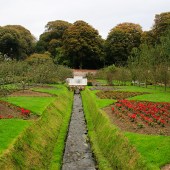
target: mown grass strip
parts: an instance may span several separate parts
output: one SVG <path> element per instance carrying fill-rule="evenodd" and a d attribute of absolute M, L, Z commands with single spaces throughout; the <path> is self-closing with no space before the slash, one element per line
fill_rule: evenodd
<path fill-rule="evenodd" d="M 157 102 L 170 102 L 170 93 L 160 92 L 161 93 L 148 94 L 137 96 L 130 98 L 130 100 L 146 101 Z"/>
<path fill-rule="evenodd" d="M 86 87 L 86 90 L 82 92 L 83 104 L 84 109 L 87 121 L 88 132 L 89 134 L 92 145 L 99 167 L 99 169 L 105 170 L 112 169 L 132 170 L 141 169 L 147 169 L 145 161 L 142 158 L 140 154 L 136 151 L 135 147 L 132 146 L 127 139 L 115 126 L 111 124 L 108 118 L 105 114 L 105 113 L 100 110 L 99 109 L 94 99 L 91 95 L 90 91 Z"/>

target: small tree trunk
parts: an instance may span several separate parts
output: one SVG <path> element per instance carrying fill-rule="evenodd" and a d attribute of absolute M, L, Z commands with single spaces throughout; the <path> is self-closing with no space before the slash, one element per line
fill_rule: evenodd
<path fill-rule="evenodd" d="M 164 76 L 165 80 L 164 78 L 164 84 L 165 88 L 164 89 L 166 93 L 167 85 L 167 75 L 165 71 L 165 78 Z"/>
<path fill-rule="evenodd" d="M 147 79 L 145 79 L 145 86 L 147 89 Z"/>

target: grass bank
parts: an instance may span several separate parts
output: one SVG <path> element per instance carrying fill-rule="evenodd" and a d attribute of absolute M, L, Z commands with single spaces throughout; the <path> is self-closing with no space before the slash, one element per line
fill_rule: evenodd
<path fill-rule="evenodd" d="M 10 146 L 8 145 L 12 145 L 15 140 L 16 136 L 17 136 L 26 128 L 33 122 L 29 121 L 28 121 L 16 119 L 3 119 L 1 120 L 0 121 L 0 155 L 2 154 L 4 150 L 5 150 Z"/>
<path fill-rule="evenodd" d="M 67 128 L 71 113 L 72 105 L 73 94 L 70 92 L 63 86 L 60 93 L 50 105 L 46 109 L 42 114 L 41 118 L 26 129 L 23 132 L 16 140 L 12 147 L 0 157 L 0 169 L 6 170 L 11 169 L 52 169 L 53 166 L 57 167 L 61 167 L 62 159 L 62 154 L 58 155 L 55 153 L 62 153 L 64 149 L 64 142 L 67 132 Z"/>
<path fill-rule="evenodd" d="M 147 169 L 147 167 L 146 163 L 142 158 L 133 145 L 130 144 L 128 140 L 121 131 L 118 130 L 118 128 L 111 124 L 108 118 L 105 113 L 100 110 L 96 103 L 93 96 L 87 87 L 86 90 L 82 92 L 83 105 L 86 119 L 87 120 L 88 132 L 90 139 L 93 151 L 94 151 L 99 168 L 99 169 L 104 170 L 119 169 L 126 170 Z"/>
<path fill-rule="evenodd" d="M 135 133 L 125 132 L 124 134 L 128 139 L 128 140 L 132 146 L 133 145 L 136 149 L 141 155 L 145 161 L 147 165 L 148 169 L 152 169 L 154 170 L 159 169 L 166 164 L 170 162 L 169 157 L 170 159 L 170 144 L 169 146 L 170 141 L 170 137 L 168 136 L 145 135 Z M 160 88 L 155 89 L 155 88 L 151 86 L 148 88 L 133 86 L 122 86 L 121 87 L 117 87 L 118 89 L 116 90 L 121 91 L 140 92 L 149 92 L 150 94 L 136 96 L 128 99 L 135 100 L 143 101 L 162 102 L 170 102 L 170 94 L 168 91 L 164 93 L 164 89 L 160 87 Z M 109 105 L 109 101 L 108 103 L 102 99 L 97 98 L 95 94 L 98 91 L 90 91 L 88 92 L 92 95 L 91 96 L 99 109 L 99 106 L 104 106 L 102 107 Z M 94 111 L 94 113 L 96 112 L 98 111 Z M 115 102 L 115 100 L 112 101 Z"/>

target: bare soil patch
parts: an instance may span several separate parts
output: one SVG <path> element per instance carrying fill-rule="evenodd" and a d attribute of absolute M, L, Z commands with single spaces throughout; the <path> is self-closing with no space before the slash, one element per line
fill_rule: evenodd
<path fill-rule="evenodd" d="M 25 116 L 21 114 L 21 112 L 20 108 L 9 103 L 4 101 L 0 101 L 0 119 L 9 119 L 16 118 L 29 120 L 32 119 L 36 119 L 39 117 L 36 115 L 30 114 L 29 116 Z"/>
<path fill-rule="evenodd" d="M 10 96 L 23 96 L 38 97 L 49 97 L 53 95 L 47 93 L 39 92 L 28 90 L 23 90 L 25 91 L 21 90 L 20 91 L 16 91 L 9 95 Z"/>
<path fill-rule="evenodd" d="M 170 134 L 170 126 L 164 126 L 166 127 L 159 126 L 157 125 L 152 127 L 147 124 L 143 124 L 143 123 L 139 118 L 137 121 L 133 122 L 128 119 L 128 117 L 117 117 L 117 115 L 112 112 L 112 107 L 114 107 L 115 106 L 110 106 L 103 109 L 108 115 L 112 123 L 121 129 L 122 131 L 127 132 L 131 132 L 143 134 L 156 135 L 165 135 L 169 136 Z"/>
<path fill-rule="evenodd" d="M 56 87 L 48 85 L 36 85 L 32 87 L 39 88 L 52 89 L 56 89 Z"/>
<path fill-rule="evenodd" d="M 166 165 L 165 166 L 160 169 L 162 170 L 170 170 L 170 164 Z"/>
<path fill-rule="evenodd" d="M 137 95 L 150 94 L 146 92 L 131 92 L 117 91 L 99 91 L 101 92 L 97 92 L 96 94 L 99 98 L 104 99 L 114 99 L 119 100 L 127 98 L 137 96 Z"/>

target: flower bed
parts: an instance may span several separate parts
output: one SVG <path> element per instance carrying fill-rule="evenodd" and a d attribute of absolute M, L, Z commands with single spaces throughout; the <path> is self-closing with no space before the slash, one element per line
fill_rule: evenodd
<path fill-rule="evenodd" d="M 170 103 L 161 103 L 145 102 L 141 102 L 125 100 L 119 100 L 115 105 L 115 107 L 112 107 L 113 114 L 116 114 L 123 118 L 125 116 L 127 116 L 131 122 L 136 121 L 139 119 L 144 123 L 151 126 L 159 125 L 164 126 L 168 126 L 170 122 Z M 115 110 L 116 107 L 116 112 Z"/>
<path fill-rule="evenodd" d="M 29 110 L 15 106 L 9 103 L 4 101 L 0 101 L 0 119 L 10 119 L 14 118 L 25 119 L 36 119 L 38 116 L 31 114 L 30 110 Z"/>
<path fill-rule="evenodd" d="M 114 106 L 105 108 L 104 110 L 106 111 L 115 125 L 116 125 L 124 131 L 137 132 L 137 133 L 148 134 L 166 135 L 170 135 L 170 103 L 164 103 L 144 102 L 135 101 L 123 100 L 118 100 L 120 101 L 116 102 Z"/>
<path fill-rule="evenodd" d="M 114 99 L 119 100 L 127 98 L 137 96 L 137 95 L 150 94 L 146 92 L 130 92 L 116 91 L 99 91 L 101 92 L 97 92 L 96 94 L 99 98 L 104 99 Z"/>

